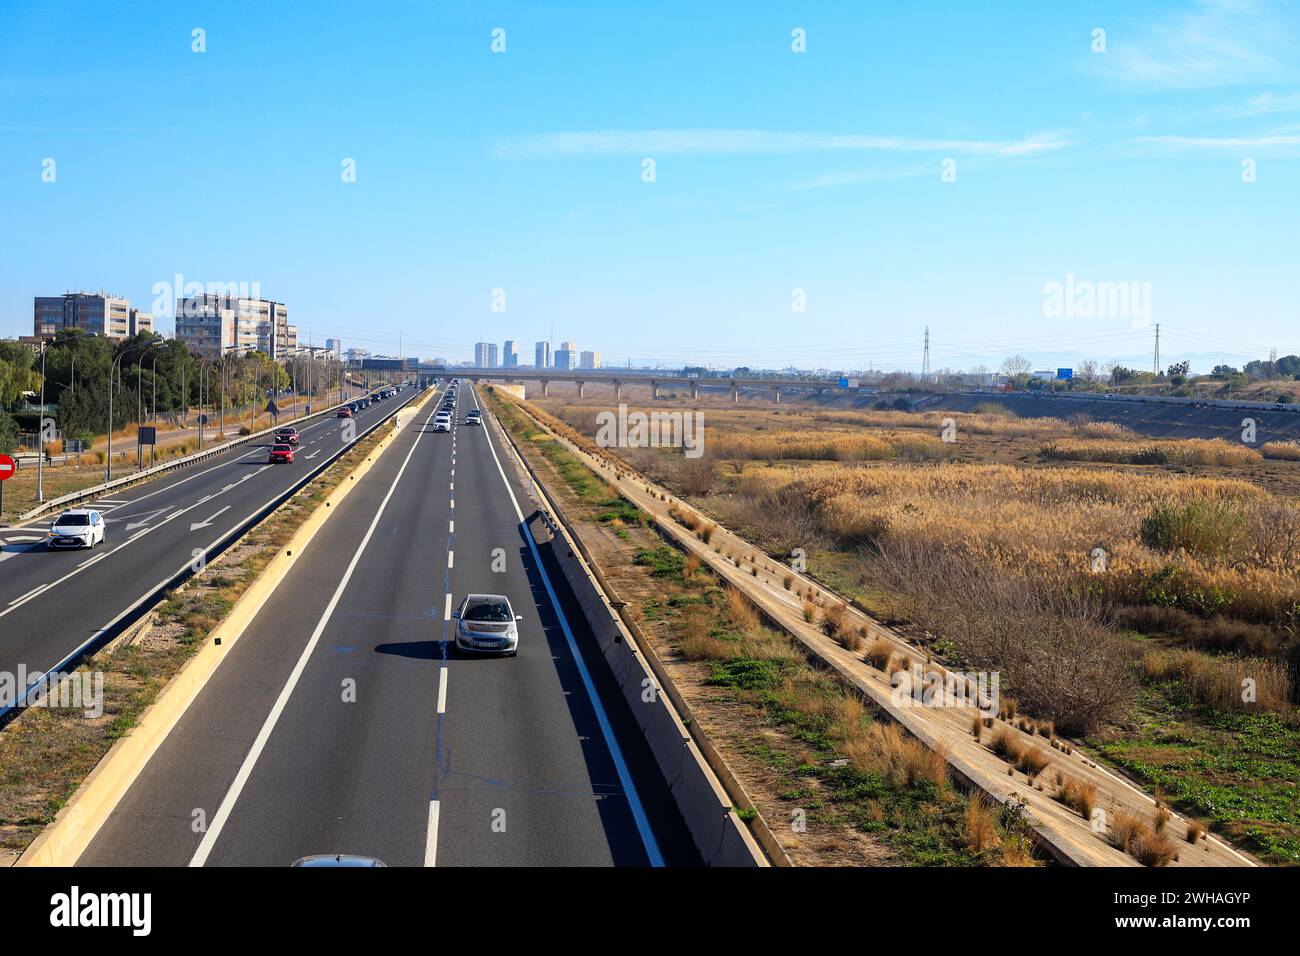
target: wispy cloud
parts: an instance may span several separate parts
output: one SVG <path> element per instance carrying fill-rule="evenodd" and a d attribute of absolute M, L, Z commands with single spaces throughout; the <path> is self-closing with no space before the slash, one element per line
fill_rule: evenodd
<path fill-rule="evenodd" d="M 496 139 L 490 150 L 496 159 L 539 159 L 633 155 L 639 156 L 764 154 L 810 152 L 925 152 L 970 156 L 1008 157 L 1030 155 L 1064 148 L 1071 143 L 1058 133 L 1041 133 L 1015 140 L 930 139 L 874 135 L 749 129 L 666 129 L 632 130 L 612 129 L 591 131 L 555 132 Z"/>
<path fill-rule="evenodd" d="M 1275 132 L 1256 136 L 1232 137 L 1156 136 L 1134 139 L 1135 144 L 1181 149 L 1205 150 L 1224 149 L 1234 150 L 1300 146 L 1300 133 Z"/>
<path fill-rule="evenodd" d="M 1108 31 L 1109 52 L 1091 57 L 1095 68 L 1128 84 L 1163 89 L 1182 89 L 1291 80 L 1300 74 L 1300 51 L 1293 0 L 1262 2 L 1255 0 L 1200 0 L 1193 11 L 1164 20 L 1135 35 L 1119 24 Z"/>
<path fill-rule="evenodd" d="M 1300 91 L 1283 94 L 1268 91 L 1249 98 L 1245 102 L 1216 108 L 1216 114 L 1233 118 L 1242 118 L 1300 111 Z"/>

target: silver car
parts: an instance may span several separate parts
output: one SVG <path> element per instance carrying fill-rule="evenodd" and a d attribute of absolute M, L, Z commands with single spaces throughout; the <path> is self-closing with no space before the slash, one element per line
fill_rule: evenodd
<path fill-rule="evenodd" d="M 515 614 L 507 598 L 501 595 L 481 594 L 469 594 L 460 607 L 453 615 L 457 622 L 455 642 L 458 649 L 466 651 L 514 656 L 518 647 L 518 623 L 523 617 Z"/>

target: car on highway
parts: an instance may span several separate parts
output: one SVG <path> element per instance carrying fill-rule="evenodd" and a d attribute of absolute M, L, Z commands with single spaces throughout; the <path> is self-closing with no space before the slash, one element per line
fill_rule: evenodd
<path fill-rule="evenodd" d="M 480 594 L 469 594 L 453 616 L 457 622 L 455 643 L 458 649 L 480 653 L 489 653 L 515 656 L 518 648 L 518 623 L 523 617 L 514 613 L 509 601 L 504 595 Z"/>
<path fill-rule="evenodd" d="M 451 431 L 451 421 L 450 416 L 440 414 L 434 418 L 433 430 L 435 433 Z"/>
<path fill-rule="evenodd" d="M 54 549 L 68 547 L 83 548 L 93 548 L 104 541 L 105 527 L 104 521 L 99 512 L 88 509 L 71 509 L 60 514 L 51 525 L 47 535 L 47 547 Z"/>
<path fill-rule="evenodd" d="M 386 867 L 385 863 L 375 857 L 339 853 L 337 854 L 320 854 L 303 857 L 295 861 L 291 866 L 296 867 Z"/>
<path fill-rule="evenodd" d="M 268 463 L 293 463 L 295 459 L 294 449 L 293 446 L 287 443 L 276 443 L 271 446 L 268 456 Z"/>
<path fill-rule="evenodd" d="M 344 406 L 339 408 L 336 414 L 336 418 L 353 418 L 353 412 L 351 408 L 347 406 Z"/>
<path fill-rule="evenodd" d="M 285 443 L 296 445 L 300 444 L 300 434 L 296 428 L 292 426 L 284 426 L 277 429 L 275 435 L 276 442 Z"/>
<path fill-rule="evenodd" d="M 481 425 L 481 411 L 478 409 L 473 409 L 468 414 L 466 421 L 466 425 Z"/>

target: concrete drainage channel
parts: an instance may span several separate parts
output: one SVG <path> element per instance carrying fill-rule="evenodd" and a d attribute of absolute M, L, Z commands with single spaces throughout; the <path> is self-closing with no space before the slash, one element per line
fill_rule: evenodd
<path fill-rule="evenodd" d="M 620 603 L 509 432 L 491 415 L 495 429 L 513 451 L 515 460 L 531 479 L 541 508 L 528 519 L 528 531 L 541 551 L 550 555 L 562 572 L 593 633 L 604 660 L 644 738 L 704 861 L 711 866 L 759 867 L 792 865 L 728 766 L 700 728 L 686 704 L 634 622 L 625 620 L 616 608 Z M 737 816 L 736 809 L 751 814 L 749 826 Z"/>

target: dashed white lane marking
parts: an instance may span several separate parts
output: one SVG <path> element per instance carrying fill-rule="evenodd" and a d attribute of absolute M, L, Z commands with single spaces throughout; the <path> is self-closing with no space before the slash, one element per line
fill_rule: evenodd
<path fill-rule="evenodd" d="M 417 431 L 416 438 L 388 489 L 324 611 L 244 760 L 235 778 L 212 819 L 202 841 L 190 861 L 189 866 L 200 867 L 204 865 L 233 810 L 278 721 L 295 689 L 320 639 L 341 599 L 415 452 L 423 431 Z M 425 425 L 432 419 L 432 411 Z"/>
<path fill-rule="evenodd" d="M 441 715 L 446 713 L 447 684 L 448 678 L 448 667 L 442 666 L 439 672 L 439 681 L 437 707 L 437 713 Z"/>
<path fill-rule="evenodd" d="M 448 567 L 449 569 L 453 568 L 454 564 L 454 551 L 449 550 L 448 555 Z"/>
<path fill-rule="evenodd" d="M 425 867 L 436 867 L 438 820 L 439 822 L 439 804 L 437 800 L 430 801 L 425 852 Z"/>
<path fill-rule="evenodd" d="M 452 605 L 452 594 L 448 593 L 445 596 L 445 600 L 444 621 L 451 621 Z"/>
<path fill-rule="evenodd" d="M 454 534 L 454 519 L 449 522 L 449 534 Z"/>

